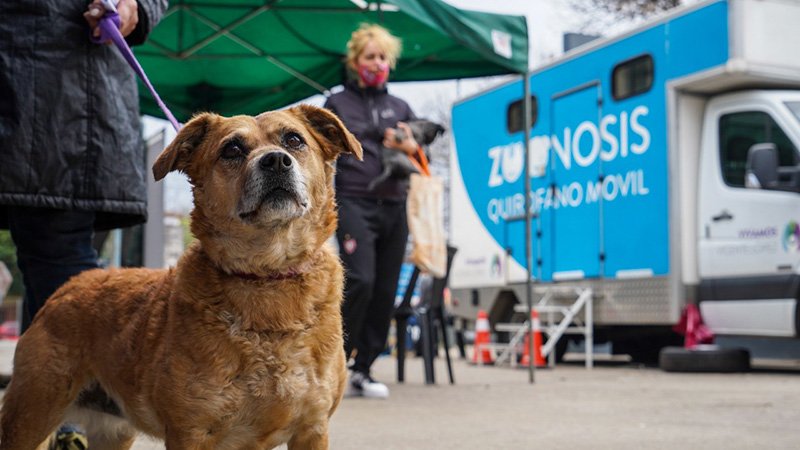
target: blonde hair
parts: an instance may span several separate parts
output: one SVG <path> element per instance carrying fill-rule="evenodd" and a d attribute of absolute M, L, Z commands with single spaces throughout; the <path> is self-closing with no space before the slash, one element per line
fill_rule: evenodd
<path fill-rule="evenodd" d="M 346 62 L 348 66 L 355 66 L 358 56 L 362 53 L 368 42 L 373 41 L 385 53 L 388 63 L 391 69 L 395 68 L 397 59 L 399 58 L 402 48 L 401 40 L 393 35 L 387 30 L 380 25 L 364 23 L 355 31 L 351 35 L 351 37 L 347 44 L 347 51 Z"/>

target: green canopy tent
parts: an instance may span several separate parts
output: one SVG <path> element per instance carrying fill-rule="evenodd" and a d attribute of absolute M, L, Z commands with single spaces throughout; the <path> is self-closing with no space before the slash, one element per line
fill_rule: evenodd
<path fill-rule="evenodd" d="M 171 2 L 170 9 L 144 45 L 136 49 L 136 55 L 161 96 L 179 120 L 185 120 L 197 111 L 214 111 L 224 115 L 253 114 L 280 107 L 328 90 L 342 82 L 342 63 L 346 41 L 361 22 L 380 23 L 403 40 L 403 54 L 390 80 L 397 81 L 440 80 L 527 72 L 528 62 L 527 25 L 524 17 L 460 10 L 439 0 L 180 0 Z M 142 113 L 162 117 L 161 112 L 146 89 L 140 89 Z"/>

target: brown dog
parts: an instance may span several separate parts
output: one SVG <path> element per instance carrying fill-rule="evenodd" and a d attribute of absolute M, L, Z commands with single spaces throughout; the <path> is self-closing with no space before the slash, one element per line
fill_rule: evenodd
<path fill-rule="evenodd" d="M 346 381 L 340 310 L 343 276 L 339 257 L 325 244 L 337 226 L 333 187 L 334 161 L 341 151 L 361 156 L 361 146 L 332 113 L 309 105 L 285 110 L 230 118 L 204 113 L 189 121 L 153 166 L 157 181 L 175 169 L 186 173 L 193 186 L 192 230 L 197 239 L 173 270 L 124 269 L 88 271 L 72 279 L 51 297 L 17 345 L 12 380 L 3 401 L 0 449 L 34 450 L 65 419 L 86 425 L 92 450 L 130 448 L 137 429 L 166 441 L 167 449 L 265 449 L 288 442 L 290 449 L 319 449 L 328 448 L 328 421 L 341 399 Z"/>

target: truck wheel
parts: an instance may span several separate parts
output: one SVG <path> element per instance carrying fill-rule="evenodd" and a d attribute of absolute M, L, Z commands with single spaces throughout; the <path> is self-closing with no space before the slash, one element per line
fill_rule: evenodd
<path fill-rule="evenodd" d="M 726 373 L 737 372 L 747 372 L 750 368 L 750 356 L 747 350 L 739 348 L 720 348 L 711 344 L 690 349 L 679 347 L 666 347 L 661 350 L 659 357 L 659 367 L 666 372 L 722 372 Z"/>

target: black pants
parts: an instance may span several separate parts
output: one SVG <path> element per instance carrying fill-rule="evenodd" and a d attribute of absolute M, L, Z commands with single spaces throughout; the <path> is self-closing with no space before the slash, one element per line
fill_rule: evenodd
<path fill-rule="evenodd" d="M 384 349 L 392 316 L 400 269 L 404 258 L 408 232 L 405 205 L 405 201 L 390 201 L 340 196 L 337 200 L 339 207 L 339 222 L 337 234 L 341 257 L 345 268 L 345 298 L 342 311 L 343 313 L 346 355 L 350 356 L 353 349 L 357 350 L 353 370 L 368 374 L 372 364 Z"/>
<path fill-rule="evenodd" d="M 98 267 L 97 255 L 92 245 L 93 227 L 96 213 L 86 211 L 58 210 L 42 208 L 9 206 L 7 209 L 11 236 L 17 248 L 17 263 L 23 275 L 23 281 L 25 288 L 23 316 L 21 331 L 25 331 L 36 314 L 51 294 L 70 278 L 82 271 Z"/>

